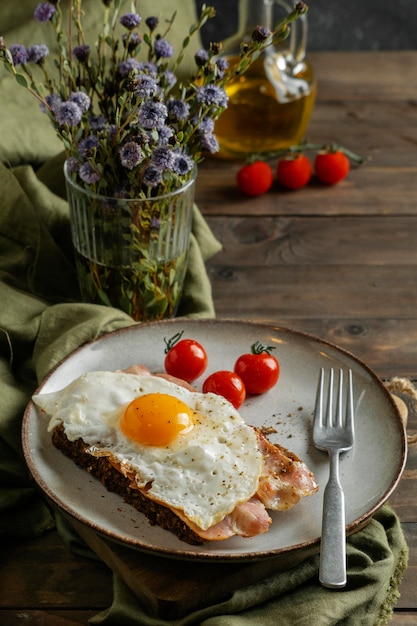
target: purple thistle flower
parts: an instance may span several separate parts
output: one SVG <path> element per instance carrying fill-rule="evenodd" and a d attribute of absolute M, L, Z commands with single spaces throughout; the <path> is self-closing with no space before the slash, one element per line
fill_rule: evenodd
<path fill-rule="evenodd" d="M 155 40 L 154 46 L 154 50 L 157 58 L 172 58 L 174 51 L 173 47 L 168 41 L 163 38 L 160 38 Z"/>
<path fill-rule="evenodd" d="M 143 62 L 138 62 L 138 68 L 139 72 L 146 74 L 153 77 L 154 78 L 158 78 L 158 68 L 154 63 L 142 61 Z"/>
<path fill-rule="evenodd" d="M 99 173 L 95 170 L 91 164 L 87 162 L 81 165 L 79 169 L 79 175 L 82 181 L 88 184 L 92 184 L 97 183 L 100 179 Z"/>
<path fill-rule="evenodd" d="M 139 33 L 135 32 L 131 32 L 128 34 L 123 32 L 122 39 L 125 47 L 127 47 L 128 51 L 131 52 L 138 46 L 142 43 L 143 39 L 141 35 Z"/>
<path fill-rule="evenodd" d="M 271 35 L 271 31 L 266 27 L 260 26 L 256 26 L 251 35 L 253 41 L 261 43 L 267 40 L 270 35 Z"/>
<path fill-rule="evenodd" d="M 162 76 L 167 86 L 171 87 L 175 85 L 177 81 L 177 77 L 176 76 L 172 71 L 168 70 L 166 70 L 163 74 Z"/>
<path fill-rule="evenodd" d="M 162 171 L 167 170 L 172 170 L 175 162 L 175 155 L 171 148 L 165 146 L 161 146 L 154 149 L 151 159 L 151 164 L 158 169 Z"/>
<path fill-rule="evenodd" d="M 194 162 L 192 158 L 185 154 L 180 153 L 176 155 L 173 171 L 179 175 L 184 175 L 188 173 L 192 170 L 194 166 Z"/>
<path fill-rule="evenodd" d="M 206 134 L 201 135 L 201 145 L 202 149 L 208 152 L 213 154 L 219 151 L 219 144 L 217 139 L 215 135 L 211 133 L 211 134 L 208 133 Z"/>
<path fill-rule="evenodd" d="M 136 78 L 135 87 L 135 92 L 139 97 L 143 99 L 151 97 L 157 95 L 160 89 L 155 79 L 147 74 L 141 74 Z"/>
<path fill-rule="evenodd" d="M 91 104 L 91 100 L 89 96 L 83 92 L 81 91 L 77 91 L 79 92 L 75 92 L 71 93 L 70 98 L 69 97 L 70 102 L 73 102 L 78 105 L 81 110 L 82 114 L 83 113 L 87 112 L 90 107 Z"/>
<path fill-rule="evenodd" d="M 162 172 L 158 169 L 152 166 L 148 166 L 144 172 L 142 182 L 146 185 L 150 187 L 157 187 L 162 181 Z"/>
<path fill-rule="evenodd" d="M 178 121 L 184 120 L 188 117 L 190 110 L 189 104 L 181 100 L 172 99 L 167 104 L 169 116 L 174 119 Z"/>
<path fill-rule="evenodd" d="M 197 51 L 194 58 L 197 65 L 197 66 L 201 67 L 205 66 L 208 62 L 209 60 L 209 56 L 208 52 L 204 49 L 200 49 L 202 50 Z"/>
<path fill-rule="evenodd" d="M 141 18 L 138 14 L 134 13 L 127 13 L 120 18 L 120 22 L 123 26 L 129 30 L 132 30 L 138 26 L 141 22 Z"/>
<path fill-rule="evenodd" d="M 165 125 L 158 129 L 158 144 L 162 146 L 167 145 L 172 137 L 173 137 L 174 133 L 173 129 L 169 126 Z"/>
<path fill-rule="evenodd" d="M 97 137 L 93 135 L 89 135 L 89 136 L 81 140 L 78 145 L 78 149 L 79 153 L 83 158 L 87 158 L 93 156 L 96 150 L 100 146 L 99 141 Z"/>
<path fill-rule="evenodd" d="M 90 52 L 90 46 L 88 45 L 80 45 L 73 48 L 73 54 L 77 61 L 81 63 L 85 63 L 87 60 L 89 56 Z"/>
<path fill-rule="evenodd" d="M 150 31 L 154 31 L 157 27 L 159 23 L 159 21 L 158 17 L 154 16 L 150 16 L 145 20 L 146 24 L 150 30 Z"/>
<path fill-rule="evenodd" d="M 99 131 L 103 130 L 106 126 L 106 120 L 104 116 L 102 115 L 90 115 L 89 117 L 89 121 L 90 129 L 95 131 Z"/>
<path fill-rule="evenodd" d="M 54 111 L 55 117 L 59 125 L 62 126 L 66 125 L 70 126 L 74 126 L 78 124 L 81 120 L 82 116 L 82 112 L 79 106 L 74 102 L 66 101 L 59 105 Z"/>
<path fill-rule="evenodd" d="M 12 56 L 13 62 L 15 66 L 27 63 L 28 61 L 28 54 L 26 48 L 21 44 L 12 44 L 9 49 Z"/>
<path fill-rule="evenodd" d="M 223 72 L 228 69 L 229 65 L 228 61 L 227 59 L 223 57 L 219 57 L 216 61 L 216 64 L 218 68 L 221 72 Z"/>
<path fill-rule="evenodd" d="M 140 63 L 135 59 L 130 57 L 124 61 L 120 62 L 117 67 L 117 71 L 120 76 L 125 77 L 129 76 L 130 73 L 134 71 L 140 71 Z"/>
<path fill-rule="evenodd" d="M 206 85 L 197 89 L 196 97 L 197 101 L 203 104 L 210 106 L 215 106 L 223 108 L 227 106 L 228 101 L 228 97 L 226 91 L 222 88 L 215 85 Z"/>
<path fill-rule="evenodd" d="M 204 117 L 199 121 L 198 119 L 194 120 L 193 119 L 193 124 L 198 125 L 198 132 L 201 134 L 209 134 L 213 132 L 214 131 L 214 127 L 215 125 L 214 120 L 208 117 Z"/>
<path fill-rule="evenodd" d="M 167 107 L 163 103 L 150 101 L 142 104 L 139 110 L 138 119 L 140 125 L 144 128 L 149 130 L 154 129 L 158 130 L 163 127 L 168 114 Z"/>
<path fill-rule="evenodd" d="M 70 156 L 66 161 L 68 171 L 71 172 L 75 173 L 79 171 L 80 165 L 79 161 L 76 157 Z"/>
<path fill-rule="evenodd" d="M 48 47 L 44 44 L 34 44 L 29 47 L 27 51 L 29 61 L 38 64 L 40 64 L 49 53 Z"/>
<path fill-rule="evenodd" d="M 62 104 L 62 98 L 58 95 L 60 94 L 53 93 L 46 96 L 45 99 L 46 102 L 50 108 L 52 112 L 55 112 L 58 107 Z M 46 106 L 42 103 L 40 104 L 42 112 L 46 112 L 47 110 Z"/>
<path fill-rule="evenodd" d="M 56 7 L 49 2 L 41 2 L 36 8 L 34 14 L 35 19 L 39 22 L 46 22 L 50 20 L 56 11 Z"/>
<path fill-rule="evenodd" d="M 141 161 L 143 156 L 142 151 L 139 145 L 135 141 L 130 141 L 125 144 L 120 148 L 119 153 L 122 165 L 127 169 L 131 170 L 137 166 Z"/>

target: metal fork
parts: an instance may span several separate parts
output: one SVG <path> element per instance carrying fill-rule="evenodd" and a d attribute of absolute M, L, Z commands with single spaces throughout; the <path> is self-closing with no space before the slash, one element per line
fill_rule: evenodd
<path fill-rule="evenodd" d="M 320 583 L 327 587 L 338 588 L 345 586 L 347 581 L 346 570 L 346 551 L 345 506 L 344 495 L 339 476 L 339 460 L 340 454 L 352 448 L 354 440 L 354 420 L 352 371 L 348 369 L 348 381 L 346 393 L 346 408 L 343 412 L 343 400 L 344 374 L 342 369 L 339 370 L 339 378 L 336 402 L 335 407 L 333 402 L 334 388 L 334 369 L 330 368 L 326 408 L 324 412 L 324 381 L 325 375 L 324 368 L 321 368 L 316 399 L 313 430 L 313 440 L 316 447 L 321 450 L 327 451 L 329 456 L 329 479 L 324 494 L 319 577 Z"/>

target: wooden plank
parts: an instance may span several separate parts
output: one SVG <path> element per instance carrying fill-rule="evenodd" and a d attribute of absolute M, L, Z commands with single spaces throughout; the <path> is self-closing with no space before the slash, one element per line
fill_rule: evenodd
<path fill-rule="evenodd" d="M 331 187 L 323 185 L 313 180 L 307 187 L 296 191 L 286 191 L 276 185 L 267 193 L 260 197 L 252 198 L 246 196 L 237 188 L 236 175 L 240 164 L 232 163 L 225 167 L 212 161 L 207 165 L 201 166 L 197 185 L 196 202 L 202 212 L 205 216 L 221 215 L 232 216 L 310 215 L 384 215 L 388 214 L 417 216 L 417 167 L 410 152 L 408 167 L 399 168 L 392 165 L 377 167 L 375 162 L 352 171 L 346 179 L 337 185 Z M 389 185 L 383 185 L 384 180 L 390 180 Z M 212 185 L 215 176 L 217 185 Z"/>
<path fill-rule="evenodd" d="M 321 52 L 310 53 L 309 58 L 315 71 L 318 84 L 318 98 L 342 101 L 356 99 L 361 100 L 366 99 L 372 102 L 415 99 L 417 91 L 416 56 L 414 51 L 369 51 L 365 52 L 347 51 L 332 51 L 331 53 Z"/>
<path fill-rule="evenodd" d="M 344 217 L 340 216 L 328 217 L 319 216 L 303 217 L 294 216 L 264 217 L 260 221 L 247 217 L 207 217 L 207 221 L 213 233 L 223 246 L 223 250 L 212 259 L 214 264 L 237 265 L 241 267 L 262 266 L 268 265 L 282 269 L 292 266 L 312 265 L 385 266 L 417 265 L 416 243 L 417 223 L 417 215 L 412 217 L 396 216 L 382 216 L 377 219 L 369 215 Z"/>
<path fill-rule="evenodd" d="M 56 609 L 61 608 L 86 609 L 107 607 L 112 593 L 112 575 L 109 569 L 102 563 L 72 554 L 56 531 L 45 534 L 31 541 L 19 542 L 11 542 L 7 545 L 2 544 L 0 599 L 0 608 L 23 607 L 37 609 L 48 607 Z"/>

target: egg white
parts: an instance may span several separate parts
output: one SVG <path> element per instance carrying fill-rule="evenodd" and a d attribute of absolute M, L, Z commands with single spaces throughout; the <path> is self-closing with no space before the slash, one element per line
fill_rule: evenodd
<path fill-rule="evenodd" d="M 81 438 L 99 455 L 113 455 L 122 465 L 135 473 L 138 488 L 152 483 L 147 495 L 181 512 L 204 531 L 220 521 L 240 503 L 246 501 L 256 492 L 263 465 L 263 457 L 258 448 L 256 433 L 241 417 L 231 404 L 218 395 L 193 392 L 157 376 L 131 374 L 120 372 L 98 371 L 84 374 L 60 391 L 33 395 L 34 404 L 49 416 L 49 432 L 62 422 L 67 438 L 71 441 Z M 196 413 L 194 427 L 184 434 L 179 434 L 173 442 L 164 446 L 143 445 L 130 439 L 119 429 L 119 422 L 125 408 L 134 398 L 149 393 L 165 393 L 179 398 Z"/>

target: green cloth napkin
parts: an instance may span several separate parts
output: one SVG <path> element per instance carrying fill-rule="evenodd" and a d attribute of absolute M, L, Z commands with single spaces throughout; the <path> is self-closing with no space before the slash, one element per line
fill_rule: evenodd
<path fill-rule="evenodd" d="M 114 599 L 111 607 L 91 620 L 91 624 L 157 626 L 381 626 L 390 620 L 393 606 L 398 598 L 398 586 L 407 564 L 408 553 L 398 518 L 389 506 L 384 506 L 365 528 L 350 537 L 347 547 L 348 571 L 348 586 L 342 591 L 329 590 L 319 585 L 317 580 L 319 561 L 318 554 L 291 569 L 277 574 L 235 592 L 230 599 L 195 612 L 181 619 L 165 620 L 150 616 L 127 587 L 116 576 L 114 580 Z"/>

